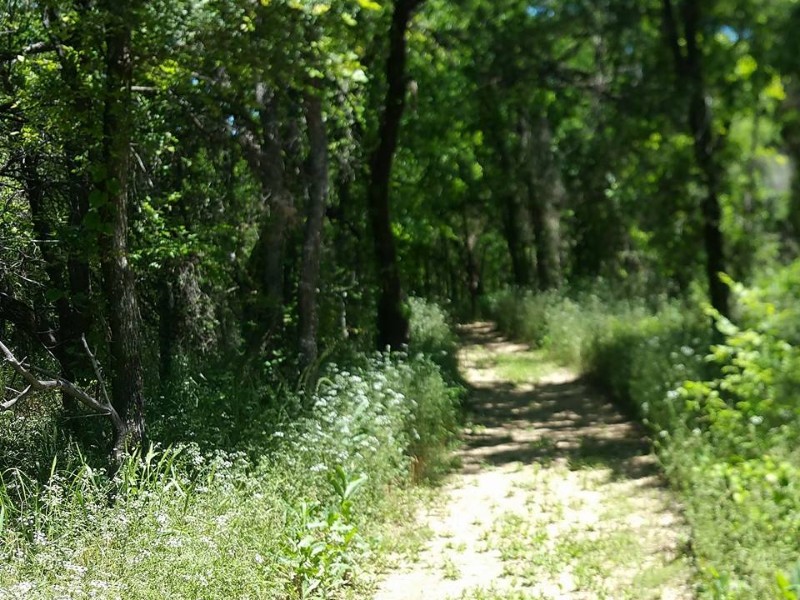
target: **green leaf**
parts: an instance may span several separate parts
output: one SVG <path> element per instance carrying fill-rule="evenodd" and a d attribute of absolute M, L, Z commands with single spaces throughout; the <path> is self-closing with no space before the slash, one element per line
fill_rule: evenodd
<path fill-rule="evenodd" d="M 349 482 L 344 492 L 343 497 L 344 500 L 350 499 L 354 495 L 357 490 L 361 488 L 368 478 L 366 474 L 364 474 L 357 479 Z"/>
<path fill-rule="evenodd" d="M 764 96 L 769 99 L 781 102 L 786 99 L 786 93 L 780 76 L 775 75 L 764 90 Z"/>
<path fill-rule="evenodd" d="M 356 0 L 360 7 L 366 10 L 378 11 L 382 8 L 380 4 L 372 0 Z"/>
<path fill-rule="evenodd" d="M 99 214 L 96 210 L 89 210 L 83 220 L 83 224 L 85 228 L 91 231 L 99 231 L 102 227 L 103 224 Z"/>
<path fill-rule="evenodd" d="M 745 55 L 736 62 L 735 72 L 738 78 L 745 79 L 749 79 L 758 68 L 758 63 L 751 55 Z"/>

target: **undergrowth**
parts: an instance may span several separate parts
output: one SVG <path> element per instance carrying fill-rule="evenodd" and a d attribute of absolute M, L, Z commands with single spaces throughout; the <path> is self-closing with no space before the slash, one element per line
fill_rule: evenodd
<path fill-rule="evenodd" d="M 417 297 L 413 297 L 408 299 L 409 314 L 409 352 L 413 354 L 422 354 L 432 359 L 441 369 L 444 375 L 452 382 L 460 382 L 456 355 L 457 341 L 448 315 L 439 305 Z"/>
<path fill-rule="evenodd" d="M 46 448 L 27 456 L 19 449 L 18 464 L 0 470 L 0 598 L 242 598 L 363 598 L 371 580 L 361 570 L 368 564 L 372 573 L 388 551 L 402 548 L 415 532 L 396 533 L 398 519 L 408 520 L 425 489 L 410 484 L 437 477 L 446 470 L 457 425 L 459 391 L 445 380 L 438 365 L 422 354 L 362 356 L 346 366 L 327 365 L 313 389 L 294 391 L 285 385 L 267 395 L 265 387 L 240 385 L 229 375 L 180 378 L 153 410 L 151 438 L 172 442 L 130 457 L 112 477 L 68 438 L 56 438 L 57 451 Z M 0 439 L 44 436 L 25 415 L 4 415 Z"/>
<path fill-rule="evenodd" d="M 794 600 L 800 595 L 800 537 L 800 454 L 796 442 L 800 434 L 800 317 L 793 292 L 800 283 L 800 266 L 796 265 L 750 289 L 733 285 L 738 302 L 737 325 L 717 317 L 718 332 L 712 340 L 711 317 L 700 308 L 668 301 L 647 305 L 640 301 L 604 299 L 591 293 L 572 298 L 554 293 L 534 295 L 506 291 L 488 299 L 487 312 L 506 333 L 530 343 L 566 365 L 576 367 L 607 389 L 622 406 L 646 425 L 667 474 L 681 497 L 692 532 L 692 550 L 699 573 L 698 594 L 701 598 L 728 599 L 775 598 Z"/>

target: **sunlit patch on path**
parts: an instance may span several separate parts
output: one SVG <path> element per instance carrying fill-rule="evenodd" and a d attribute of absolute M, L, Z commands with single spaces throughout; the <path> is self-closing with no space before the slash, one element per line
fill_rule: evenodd
<path fill-rule="evenodd" d="M 461 327 L 464 341 L 460 355 L 461 372 L 472 387 L 469 409 L 471 418 L 460 454 L 462 466 L 445 487 L 445 503 L 421 517 L 434 534 L 429 544 L 412 562 L 384 577 L 374 600 L 462 599 L 467 600 L 568 599 L 692 599 L 690 563 L 683 554 L 688 534 L 673 496 L 664 488 L 656 461 L 639 426 L 624 418 L 612 405 L 571 371 L 542 363 L 526 346 L 507 342 L 486 322 Z"/>

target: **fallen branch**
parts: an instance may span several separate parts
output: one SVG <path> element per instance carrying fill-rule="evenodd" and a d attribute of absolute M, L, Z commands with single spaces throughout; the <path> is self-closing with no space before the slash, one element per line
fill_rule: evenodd
<path fill-rule="evenodd" d="M 107 406 L 111 407 L 112 405 L 102 373 L 100 366 L 95 356 L 91 351 L 89 347 L 84 334 L 81 334 L 81 341 L 89 357 L 98 381 L 98 383 L 102 392 L 104 401 Z"/>
<path fill-rule="evenodd" d="M 18 392 L 10 387 L 6 388 L 17 394 L 15 397 L 7 401 L 0 403 L 0 409 L 5 410 L 9 410 L 20 401 L 29 395 L 33 390 L 32 386 L 30 385 L 20 392 Z"/>
<path fill-rule="evenodd" d="M 7 411 L 32 393 L 58 390 L 99 414 L 109 418 L 115 430 L 117 440 L 124 440 L 127 430 L 126 424 L 112 405 L 108 396 L 105 385 L 102 379 L 99 365 L 94 356 L 89 350 L 84 337 L 84 345 L 92 361 L 104 397 L 102 401 L 95 398 L 81 388 L 64 378 L 33 366 L 27 366 L 17 359 L 8 347 L 0 340 L 0 353 L 13 370 L 23 378 L 28 385 L 22 392 L 18 392 L 14 398 L 0 404 L 0 410 Z M 40 373 L 45 379 L 39 379 L 32 371 Z"/>

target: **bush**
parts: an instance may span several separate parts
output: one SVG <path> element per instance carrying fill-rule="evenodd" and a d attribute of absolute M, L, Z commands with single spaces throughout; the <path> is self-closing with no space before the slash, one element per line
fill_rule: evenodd
<path fill-rule="evenodd" d="M 458 381 L 457 356 L 456 358 L 457 342 L 447 314 L 439 305 L 420 298 L 413 297 L 408 300 L 409 314 L 409 353 L 414 354 L 421 354 L 427 356 L 440 366 L 444 374 L 453 382 Z"/>
<path fill-rule="evenodd" d="M 698 547 L 707 564 L 708 586 L 728 598 L 778 597 L 776 575 L 788 581 L 781 571 L 790 568 L 800 555 L 800 540 L 796 537 L 800 526 L 800 453 L 795 445 L 800 431 L 800 381 L 798 377 L 800 316 L 797 310 L 795 292 L 800 281 L 800 265 L 793 265 L 750 289 L 734 284 L 739 306 L 739 326 L 719 318 L 719 328 L 725 339 L 714 346 L 707 359 L 716 367 L 712 376 L 686 381 L 676 392 L 685 412 L 686 428 L 677 431 L 671 464 L 676 476 L 688 489 L 701 491 L 711 502 L 700 502 L 698 494 L 692 494 L 689 509 L 696 527 L 703 532 Z"/>

